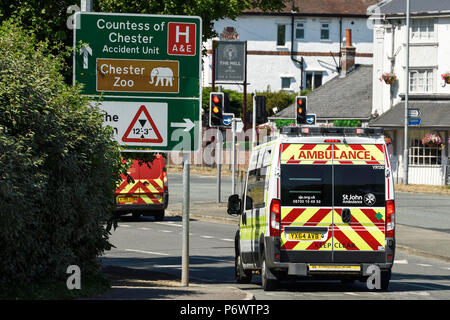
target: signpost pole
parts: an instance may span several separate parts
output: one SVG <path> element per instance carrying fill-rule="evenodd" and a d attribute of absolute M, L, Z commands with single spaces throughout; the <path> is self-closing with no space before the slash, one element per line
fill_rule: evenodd
<path fill-rule="evenodd" d="M 222 147 L 223 141 L 222 132 L 220 127 L 218 127 L 217 130 L 217 138 L 216 151 L 217 171 L 217 203 L 221 203 L 221 173 L 222 153 Z M 219 86 L 218 89 L 219 92 L 222 92 L 222 86 Z"/>
<path fill-rule="evenodd" d="M 93 0 L 81 0 L 81 11 L 84 12 L 92 12 L 93 8 Z"/>
<path fill-rule="evenodd" d="M 236 146 L 235 140 L 236 126 L 236 122 L 234 116 L 232 119 L 232 194 L 236 194 L 235 189 L 236 184 L 235 181 L 235 170 Z"/>
<path fill-rule="evenodd" d="M 410 0 L 407 0 L 406 5 L 406 56 L 405 93 L 405 106 L 404 114 L 405 112 L 404 133 L 404 153 L 403 157 L 404 169 L 404 184 L 407 185 L 408 183 L 409 156 L 408 147 L 409 149 L 408 142 L 408 115 L 409 93 L 409 46 L 410 40 L 409 42 L 410 30 Z"/>
<path fill-rule="evenodd" d="M 183 226 L 182 237 L 182 286 L 189 286 L 189 220 L 190 198 L 190 153 L 184 152 L 183 155 L 183 190 L 182 213 Z"/>

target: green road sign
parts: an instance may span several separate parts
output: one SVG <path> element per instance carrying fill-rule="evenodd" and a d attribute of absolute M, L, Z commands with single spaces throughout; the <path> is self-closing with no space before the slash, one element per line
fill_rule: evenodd
<path fill-rule="evenodd" d="M 102 100 L 100 107 L 105 111 L 105 125 L 111 125 L 114 129 L 116 139 L 122 146 L 124 151 L 195 151 L 199 146 L 201 123 L 201 86 L 200 82 L 201 66 L 201 18 L 197 17 L 83 12 L 79 12 L 75 18 L 74 41 L 74 68 L 73 81 L 83 85 L 82 93 Z"/>

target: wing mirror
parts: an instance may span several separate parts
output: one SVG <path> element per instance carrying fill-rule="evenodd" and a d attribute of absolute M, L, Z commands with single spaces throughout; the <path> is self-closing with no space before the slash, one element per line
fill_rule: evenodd
<path fill-rule="evenodd" d="M 228 200 L 227 213 L 230 215 L 239 215 L 242 213 L 241 210 L 241 200 L 237 194 L 236 194 L 229 196 Z"/>

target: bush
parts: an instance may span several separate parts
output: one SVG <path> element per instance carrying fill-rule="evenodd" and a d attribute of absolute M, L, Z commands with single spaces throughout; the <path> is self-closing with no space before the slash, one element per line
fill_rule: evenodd
<path fill-rule="evenodd" d="M 112 130 L 102 126 L 102 116 L 100 110 L 87 104 L 87 99 L 80 96 L 78 87 L 67 86 L 61 74 L 63 62 L 61 58 L 50 55 L 47 44 L 37 42 L 33 34 L 25 31 L 11 21 L 5 21 L 0 27 L 0 256 L 2 260 L 0 267 L 0 286 L 4 289 L 13 284 L 18 285 L 34 282 L 39 279 L 62 279 L 68 277 L 65 273 L 68 266 L 74 264 L 80 266 L 83 275 L 97 269 L 97 256 L 110 247 L 108 226 L 112 215 L 113 194 L 121 166 L 119 146 L 112 140 Z"/>

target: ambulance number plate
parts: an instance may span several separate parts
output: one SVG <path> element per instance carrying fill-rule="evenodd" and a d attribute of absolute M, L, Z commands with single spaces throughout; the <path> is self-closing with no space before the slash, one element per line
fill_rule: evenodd
<path fill-rule="evenodd" d="M 119 199 L 119 203 L 123 204 L 124 203 L 135 203 L 137 200 L 137 198 L 132 196 L 127 196 L 129 197 L 120 197 Z"/>
<path fill-rule="evenodd" d="M 303 232 L 299 233 L 288 233 L 288 236 L 289 240 L 321 240 L 321 234 L 319 233 L 308 233 Z"/>

